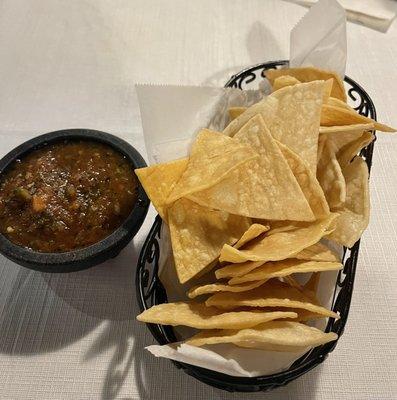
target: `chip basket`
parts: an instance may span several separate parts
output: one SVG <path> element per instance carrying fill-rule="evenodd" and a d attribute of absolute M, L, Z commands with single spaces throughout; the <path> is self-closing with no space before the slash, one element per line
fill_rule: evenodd
<path fill-rule="evenodd" d="M 286 385 L 312 369 L 322 363 L 337 345 L 337 340 L 314 348 L 293 363 L 289 369 L 279 373 L 264 376 L 248 378 L 231 376 L 188 364 L 172 361 L 174 365 L 200 381 L 217 388 L 233 392 L 252 392 L 265 391 Z M 138 262 L 136 276 L 137 298 L 141 312 L 154 305 L 167 302 L 167 294 L 158 277 L 158 265 L 160 253 L 160 244 L 161 218 L 157 216 L 142 248 Z M 329 318 L 325 331 L 337 333 L 339 337 L 343 334 L 348 316 L 353 290 L 355 274 L 359 252 L 360 240 L 350 249 L 344 248 L 342 260 L 344 267 L 338 274 L 332 302 L 332 310 L 340 314 L 340 320 Z M 288 66 L 288 60 L 283 60 L 259 64 L 246 69 L 231 77 L 225 86 L 242 89 L 257 88 L 260 81 L 264 78 L 266 70 Z M 345 75 L 344 81 L 350 102 L 357 112 L 376 120 L 376 111 L 371 99 L 361 86 Z M 158 343 L 162 345 L 177 341 L 172 327 L 155 324 L 147 324 L 148 328 Z M 360 156 L 366 161 L 369 171 L 371 167 L 374 142 L 362 150 Z"/>

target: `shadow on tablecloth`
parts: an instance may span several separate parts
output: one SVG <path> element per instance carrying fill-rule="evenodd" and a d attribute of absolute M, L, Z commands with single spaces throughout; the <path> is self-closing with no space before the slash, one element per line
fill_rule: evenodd
<path fill-rule="evenodd" d="M 132 319 L 132 311 L 135 303 L 134 292 L 135 269 L 137 256 L 136 248 L 132 242 L 114 259 L 88 270 L 66 274 L 46 274 L 22 268 L 8 261 L 3 275 L 10 283 L 6 287 L 6 293 L 1 293 L 0 310 L 0 352 L 12 355 L 17 354 L 30 355 L 52 351 L 62 348 L 82 338 L 106 320 L 122 321 Z"/>

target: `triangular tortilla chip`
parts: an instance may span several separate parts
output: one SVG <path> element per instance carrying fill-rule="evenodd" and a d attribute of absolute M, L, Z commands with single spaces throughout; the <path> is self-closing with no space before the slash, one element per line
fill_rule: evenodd
<path fill-rule="evenodd" d="M 326 217 L 330 212 L 328 204 L 323 191 L 315 175 L 313 175 L 304 161 L 295 153 L 286 146 L 279 142 L 278 143 L 280 148 L 305 196 L 316 218 L 319 219 Z"/>
<path fill-rule="evenodd" d="M 159 214 L 164 221 L 166 218 L 166 201 L 174 186 L 178 181 L 186 169 L 188 162 L 188 158 L 172 161 L 167 163 L 159 164 L 144 168 L 136 169 L 135 172 L 145 191 Z"/>
<path fill-rule="evenodd" d="M 268 262 L 258 267 L 249 273 L 242 276 L 232 278 L 229 282 L 230 285 L 237 285 L 248 282 L 267 280 L 271 278 L 282 277 L 297 273 L 319 272 L 333 270 L 339 270 L 344 266 L 338 262 L 308 261 L 292 259 L 285 260 L 274 262 Z"/>
<path fill-rule="evenodd" d="M 233 214 L 263 219 L 310 221 L 316 219 L 302 191 L 280 149 L 269 132 L 260 115 L 256 115 L 247 122 L 235 136 L 234 140 L 240 140 L 244 145 L 249 145 L 259 153 L 259 158 L 242 165 L 227 176 L 219 183 L 206 190 L 194 193 L 188 197 L 197 203 L 207 207 L 226 211 Z"/>
<path fill-rule="evenodd" d="M 287 284 L 276 279 L 272 279 L 261 286 L 248 291 L 237 293 L 223 292 L 214 294 L 206 300 L 206 306 L 215 306 L 222 309 L 233 309 L 239 307 L 284 307 L 301 308 L 333 318 L 340 318 L 336 313 L 321 306 L 313 303 L 313 299 L 302 291 L 292 287 Z"/>
<path fill-rule="evenodd" d="M 235 119 L 244 112 L 246 111 L 247 107 L 232 107 L 228 109 L 229 116 L 231 121 Z"/>
<path fill-rule="evenodd" d="M 263 100 L 250 107 L 242 114 L 234 120 L 225 128 L 224 133 L 230 136 L 234 136 L 253 116 L 260 114 L 264 120 L 266 125 L 274 138 L 284 144 L 301 157 L 308 165 L 311 171 L 315 174 L 315 168 L 317 161 L 317 151 L 320 120 L 322 99 L 324 88 L 324 81 L 322 81 L 298 84 L 280 89 L 268 96 Z"/>
<path fill-rule="evenodd" d="M 331 223 L 333 222 L 337 214 L 332 214 L 326 218 L 310 223 L 297 229 L 286 232 L 275 233 L 267 236 L 259 240 L 255 239 L 246 245 L 243 250 L 239 250 L 227 245 L 223 246 L 220 257 L 220 261 L 226 261 L 236 263 L 244 262 L 249 260 L 254 261 L 273 261 L 282 260 L 298 253 L 304 249 L 318 242 L 324 236 L 329 233 L 334 227 L 330 228 Z"/>
<path fill-rule="evenodd" d="M 319 69 L 312 67 L 303 67 L 299 68 L 272 69 L 265 72 L 266 77 L 270 82 L 273 85 L 274 80 L 279 77 L 284 75 L 288 75 L 294 77 L 302 82 L 309 82 L 319 80 L 325 80 L 333 79 L 333 84 L 331 92 L 332 96 L 346 102 L 346 95 L 343 82 L 337 74 L 333 72 Z"/>
<path fill-rule="evenodd" d="M 342 144 L 336 147 L 340 148 L 344 146 L 344 145 L 353 140 L 357 138 L 355 137 L 352 139 L 348 136 L 352 133 L 357 132 L 361 133 L 365 131 L 369 131 L 374 129 L 374 125 L 371 121 L 370 123 L 366 123 L 354 124 L 349 125 L 329 126 L 320 126 L 320 138 L 324 134 L 330 135 L 334 138 L 338 137 L 338 139 L 342 140 Z M 345 140 L 345 136 L 347 136 L 347 141 Z"/>
<path fill-rule="evenodd" d="M 301 81 L 300 81 L 294 77 L 289 75 L 284 75 L 275 79 L 272 85 L 272 90 L 275 91 L 287 86 L 290 86 L 301 83 Z"/>
<path fill-rule="evenodd" d="M 221 180 L 229 173 L 244 163 L 258 157 L 256 153 L 251 147 L 244 144 L 221 133 L 204 129 L 203 128 L 198 135 L 193 145 L 188 164 L 186 169 L 170 194 L 167 203 L 170 204 L 178 199 L 196 191 L 203 190 L 215 184 Z"/>
<path fill-rule="evenodd" d="M 343 169 L 344 174 L 347 186 L 346 201 L 342 210 L 339 216 L 336 220 L 336 229 L 327 237 L 346 247 L 352 247 L 361 236 L 367 226 L 369 221 L 370 203 L 368 180 L 368 170 L 367 165 L 362 158 L 356 157 L 352 162 Z"/>
<path fill-rule="evenodd" d="M 370 144 L 374 140 L 375 136 L 370 132 L 364 132 L 359 138 L 342 148 L 337 154 L 337 158 L 341 168 L 343 168 L 350 163 L 350 162 L 362 149 Z"/>
<path fill-rule="evenodd" d="M 314 347 L 336 340 L 339 336 L 334 332 L 325 333 L 318 329 L 297 322 L 275 321 L 259 325 L 251 329 L 233 330 L 210 330 L 199 333 L 186 341 L 186 343 L 195 346 L 199 346 L 223 343 L 232 343 L 238 346 L 246 348 L 254 348 L 272 351 L 294 352 L 303 351 L 309 347 Z"/>
<path fill-rule="evenodd" d="M 170 230 L 173 253 L 178 277 L 181 283 L 184 283 L 198 274 L 203 272 L 208 265 L 217 258 L 224 243 L 228 243 L 233 244 L 240 238 L 250 225 L 249 219 L 239 216 L 229 214 L 225 212 L 207 209 L 187 199 L 182 198 L 175 202 L 168 210 L 168 222 Z"/>
<path fill-rule="evenodd" d="M 298 315 L 293 312 L 271 312 L 249 311 L 224 312 L 214 307 L 208 307 L 204 304 L 191 302 L 191 303 L 178 302 L 176 303 L 166 303 L 154 306 L 146 310 L 137 316 L 137 320 L 142 322 L 176 326 L 181 325 L 199 329 L 239 329 L 246 328 L 277 319 L 290 318 L 294 318 Z"/>
<path fill-rule="evenodd" d="M 194 287 L 189 290 L 187 294 L 189 298 L 194 298 L 201 295 L 213 293 L 218 292 L 241 292 L 253 289 L 261 285 L 266 282 L 264 281 L 252 282 L 247 283 L 240 285 L 233 285 L 233 286 L 223 283 L 213 283 Z"/>
<path fill-rule="evenodd" d="M 335 127 L 324 127 L 320 128 L 320 136 L 319 140 L 326 139 L 332 143 L 332 147 L 337 154 L 343 147 L 344 147 L 361 138 L 364 132 L 373 130 L 374 128 L 373 124 L 359 124 L 355 125 Z M 341 129 L 334 129 L 336 128 L 343 128 Z M 329 130 L 323 130 L 327 128 Z"/>
<path fill-rule="evenodd" d="M 324 144 L 322 153 L 318 161 L 317 172 L 317 178 L 323 190 L 328 203 L 331 210 L 335 210 L 341 207 L 345 201 L 346 197 L 346 186 L 342 171 L 331 143 L 326 139 Z"/>
<path fill-rule="evenodd" d="M 349 110 L 353 110 L 346 102 L 331 96 L 327 99 L 327 101 L 326 103 L 332 106 L 334 106 L 342 108 Z"/>
<path fill-rule="evenodd" d="M 248 229 L 242 236 L 234 245 L 234 247 L 238 249 L 250 241 L 264 233 L 268 231 L 270 227 L 268 225 L 256 224 L 256 223 L 251 225 Z"/>
<path fill-rule="evenodd" d="M 318 261 L 333 262 L 340 263 L 340 258 L 323 244 L 319 242 L 303 250 L 297 254 L 290 257 L 299 260 L 314 261 Z M 249 273 L 264 264 L 262 261 L 257 262 L 251 261 L 246 262 L 237 264 L 230 264 L 216 270 L 215 271 L 215 275 L 217 279 L 239 277 Z"/>
<path fill-rule="evenodd" d="M 378 123 L 370 118 L 364 116 L 359 114 L 353 110 L 348 109 L 329 105 L 325 103 L 322 107 L 321 118 L 321 126 L 335 126 L 356 124 L 373 123 L 375 127 L 375 129 L 384 132 L 396 132 L 395 128 L 390 127 L 386 125 Z"/>

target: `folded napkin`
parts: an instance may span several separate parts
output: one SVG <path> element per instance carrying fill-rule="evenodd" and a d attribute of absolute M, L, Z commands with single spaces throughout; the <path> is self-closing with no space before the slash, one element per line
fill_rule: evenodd
<path fill-rule="evenodd" d="M 396 15 L 397 9 L 397 1 L 393 0 L 338 0 L 341 6 L 345 8 L 348 21 L 359 23 L 370 28 L 386 33 Z M 317 0 L 285 0 L 290 2 L 306 6 L 310 6 L 316 3 Z"/>

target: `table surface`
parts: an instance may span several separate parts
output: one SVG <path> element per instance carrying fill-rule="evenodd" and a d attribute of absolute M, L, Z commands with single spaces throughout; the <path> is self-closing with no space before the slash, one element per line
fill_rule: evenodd
<path fill-rule="evenodd" d="M 396 225 L 397 221 L 397 136 L 379 135 L 375 148 L 371 181 L 372 212 L 370 225 L 363 237 L 354 293 L 347 328 L 337 347 L 324 364 L 286 387 L 266 394 L 230 394 L 204 385 L 177 370 L 168 360 L 153 358 L 143 347 L 154 342 L 145 326 L 136 322 L 137 306 L 135 299 L 134 278 L 137 255 L 154 217 L 152 209 L 138 235 L 119 257 L 100 266 L 78 273 L 62 275 L 32 272 L 0 257 L 0 399 L 11 399 L 258 399 L 396 399 L 397 313 Z M 276 0 L 203 0 L 199 2 L 180 1 L 84 0 L 0 0 L 0 136 L 0 156 L 27 139 L 41 133 L 68 127 L 87 127 L 115 133 L 130 142 L 145 154 L 134 83 L 141 82 L 205 85 L 223 85 L 230 75 L 249 65 L 269 60 L 288 58 L 289 32 L 306 11 L 303 7 Z M 386 35 L 349 22 L 347 73 L 363 85 L 374 100 L 380 121 L 397 126 L 397 22 Z"/>

